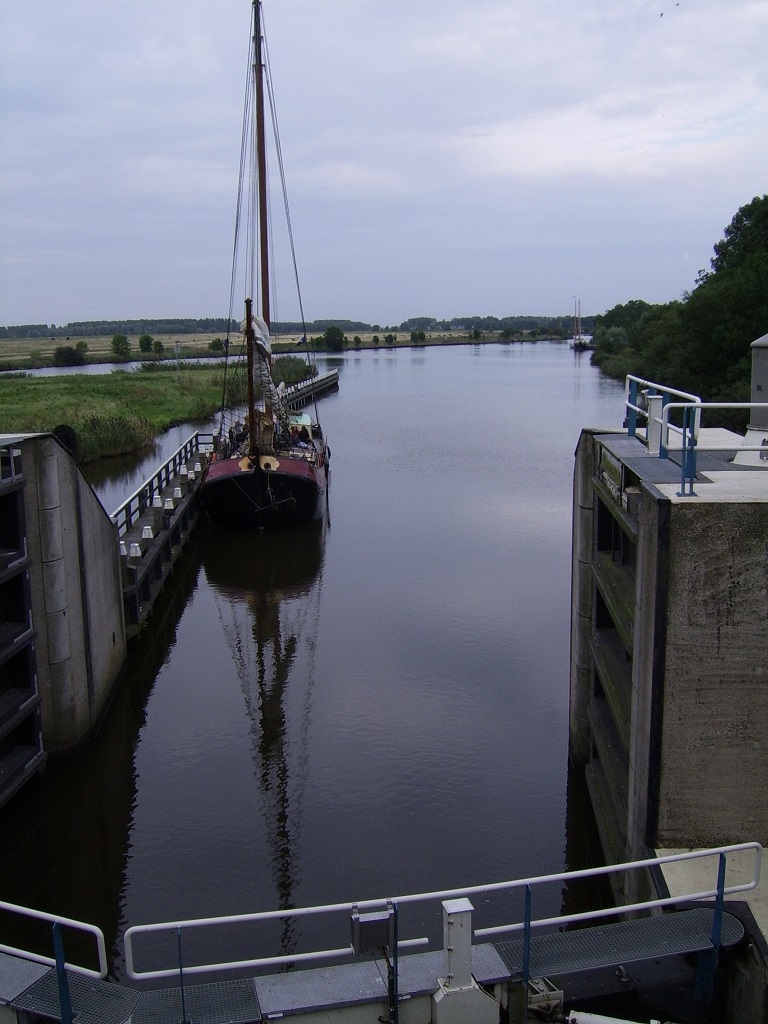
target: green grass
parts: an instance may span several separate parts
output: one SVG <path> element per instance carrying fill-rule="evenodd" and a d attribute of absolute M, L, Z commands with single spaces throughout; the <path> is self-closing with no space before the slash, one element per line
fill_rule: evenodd
<path fill-rule="evenodd" d="M 114 372 L 102 375 L 78 374 L 42 377 L 0 376 L 0 433 L 49 432 L 62 423 L 71 426 L 77 434 L 79 461 L 88 462 L 103 457 L 134 452 L 151 443 L 154 437 L 176 423 L 208 419 L 221 407 L 224 378 L 223 365 L 176 368 L 172 365 L 153 364 L 151 372 Z M 228 405 L 243 403 L 242 376 L 228 375 Z M 287 379 L 286 367 L 278 364 L 279 379 Z M 302 375 L 307 376 L 307 366 L 292 369 Z"/>

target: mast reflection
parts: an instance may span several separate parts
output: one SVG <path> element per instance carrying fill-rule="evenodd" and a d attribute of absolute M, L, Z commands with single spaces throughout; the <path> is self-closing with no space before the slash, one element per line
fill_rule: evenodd
<path fill-rule="evenodd" d="M 253 760 L 262 802 L 262 811 L 279 909 L 294 907 L 294 892 L 301 874 L 297 847 L 301 829 L 301 800 L 308 769 L 306 751 L 315 673 L 315 655 L 322 584 L 322 570 L 327 522 L 325 518 L 298 529 L 251 534 L 208 532 L 203 546 L 202 563 L 208 583 L 215 596 L 220 624 L 225 634 L 241 686 L 249 722 Z M 294 920 L 284 921 L 279 943 L 284 953 L 294 949 Z"/>

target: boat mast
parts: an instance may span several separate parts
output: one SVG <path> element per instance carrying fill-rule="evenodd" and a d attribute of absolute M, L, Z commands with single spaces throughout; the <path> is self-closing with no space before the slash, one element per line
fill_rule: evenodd
<path fill-rule="evenodd" d="M 261 0 L 253 0 L 254 20 L 254 72 L 256 91 L 256 128 L 258 191 L 259 245 L 261 301 L 261 315 L 269 330 L 271 324 L 269 293 L 269 265 L 268 242 L 266 142 L 264 93 L 263 51 L 261 27 Z"/>
<path fill-rule="evenodd" d="M 268 232 L 267 213 L 266 142 L 265 122 L 263 45 L 261 27 L 261 0 L 252 0 L 253 20 L 253 62 L 251 71 L 254 89 L 253 124 L 255 139 L 255 165 L 250 169 L 256 178 L 257 202 L 255 211 L 251 206 L 252 216 L 256 215 L 258 222 L 258 258 L 260 301 L 260 313 L 268 332 L 270 327 Z M 260 426 L 261 415 L 256 411 L 254 373 L 256 359 L 267 358 L 256 351 L 252 298 L 246 298 L 246 335 L 249 437 L 249 453 L 252 457 L 259 452 Z M 272 410 L 269 395 L 265 394 L 264 418 L 271 422 Z"/>

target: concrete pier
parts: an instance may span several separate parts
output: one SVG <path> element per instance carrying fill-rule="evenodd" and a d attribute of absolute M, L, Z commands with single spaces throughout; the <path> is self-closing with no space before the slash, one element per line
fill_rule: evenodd
<path fill-rule="evenodd" d="M 129 641 L 137 637 L 195 525 L 202 475 L 213 447 L 213 435 L 196 433 L 110 516 L 80 471 L 75 459 L 53 434 L 0 435 L 0 807 L 27 781 L 41 771 L 47 760 L 72 757 L 97 732 L 124 669 Z M 287 403 L 293 408 L 338 387 L 338 369 L 286 388 Z"/>
<path fill-rule="evenodd" d="M 73 755 L 96 733 L 123 673 L 129 640 L 137 635 L 192 530 L 197 512 L 197 492 L 206 458 L 197 433 L 110 518 L 67 449 L 52 435 L 0 436 L 0 503 L 3 521 L 0 527 L 0 806 L 43 768 L 47 758 L 62 759 Z"/>
<path fill-rule="evenodd" d="M 768 842 L 768 667 L 763 626 L 768 616 L 768 464 L 756 458 L 746 465 L 734 458 L 745 439 L 722 430 L 699 432 L 695 480 L 681 481 L 682 452 L 659 453 L 660 429 L 635 434 L 583 430 L 576 453 L 573 514 L 570 754 L 573 763 L 584 770 L 606 862 L 639 859 L 658 849 L 702 847 L 749 838 Z M 614 886 L 618 900 L 647 895 L 642 886 L 629 894 Z"/>
<path fill-rule="evenodd" d="M 111 518 L 118 534 L 124 606 L 125 634 L 129 641 L 137 636 L 194 527 L 199 511 L 198 494 L 213 442 L 210 435 L 195 434 L 113 514 Z"/>

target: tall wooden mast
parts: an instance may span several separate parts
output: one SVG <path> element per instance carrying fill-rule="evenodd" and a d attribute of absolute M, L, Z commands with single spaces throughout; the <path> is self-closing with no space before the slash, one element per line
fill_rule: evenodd
<path fill-rule="evenodd" d="M 267 194 L 267 172 L 264 92 L 264 69 L 263 44 L 261 28 L 261 0 L 254 0 L 254 65 L 253 72 L 255 76 L 257 168 L 258 185 L 259 250 L 261 298 L 261 315 L 269 330 L 271 323 L 269 293 L 269 272 Z"/>

